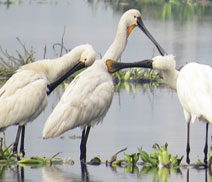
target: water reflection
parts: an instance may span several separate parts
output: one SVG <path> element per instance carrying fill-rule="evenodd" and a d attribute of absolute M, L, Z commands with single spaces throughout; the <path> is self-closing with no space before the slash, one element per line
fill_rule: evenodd
<path fill-rule="evenodd" d="M 73 181 L 77 182 L 78 181 L 89 182 L 90 180 L 89 174 L 87 169 L 87 165 L 83 163 L 80 164 L 81 170 L 81 176 L 73 173 L 71 168 L 70 167 L 68 171 L 65 169 L 61 168 L 61 166 L 50 166 L 42 168 L 42 175 L 43 173 L 42 180 L 44 182 L 59 182 L 64 181 L 62 182 L 70 181 L 68 182 Z M 94 181 L 93 179 L 92 181 Z"/>
<path fill-rule="evenodd" d="M 4 182 L 8 181 L 12 181 L 23 182 L 24 180 L 24 168 L 20 166 L 16 165 L 11 166 L 5 165 L 0 164 L 0 181 Z"/>
<path fill-rule="evenodd" d="M 183 166 L 179 168 L 162 168 L 146 166 L 139 165 L 135 166 L 116 167 L 106 166 L 103 164 L 95 168 L 101 168 L 101 170 L 99 171 L 95 169 L 93 170 L 93 166 L 88 165 L 81 163 L 80 165 L 74 166 L 60 165 L 52 166 L 48 166 L 40 168 L 20 167 L 21 166 L 6 167 L 2 168 L 2 165 L 0 168 L 1 169 L 0 174 L 0 181 L 4 182 L 9 181 L 19 182 L 28 181 L 28 177 L 25 177 L 25 171 L 29 170 L 42 170 L 42 181 L 45 182 L 62 182 L 60 181 L 66 182 L 70 181 L 77 182 L 87 182 L 106 181 L 104 179 L 116 182 L 117 178 L 127 179 L 127 181 L 150 181 L 154 182 L 183 181 L 189 182 L 196 181 L 212 182 L 212 178 L 211 171 L 207 169 L 200 168 L 196 169 L 191 166 Z M 103 180 L 98 180 L 98 177 L 93 176 L 95 170 L 99 172 L 102 177 L 103 175 Z M 190 175 L 194 172 L 199 176 L 196 178 L 191 178 Z M 113 178 L 107 178 L 107 175 L 112 172 L 114 174 Z M 75 173 L 76 170 L 82 173 Z M 40 181 L 38 177 L 36 181 Z M 89 170 L 92 170 L 90 175 Z"/>

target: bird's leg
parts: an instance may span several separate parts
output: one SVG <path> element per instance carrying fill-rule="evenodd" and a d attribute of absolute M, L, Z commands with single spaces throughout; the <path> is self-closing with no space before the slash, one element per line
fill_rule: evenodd
<path fill-rule="evenodd" d="M 16 153 L 17 155 L 17 149 L 20 136 L 20 135 L 22 128 L 23 127 L 19 126 L 18 129 L 16 136 L 16 137 L 13 147 L 13 153 Z"/>
<path fill-rule="evenodd" d="M 190 160 L 189 156 L 190 150 L 190 122 L 188 122 L 187 125 L 187 144 L 186 153 L 187 155 L 186 160 L 187 164 L 190 164 Z"/>
<path fill-rule="evenodd" d="M 86 163 L 85 163 L 81 161 L 81 176 L 84 182 L 85 181 L 89 181 L 89 173 L 88 172 Z"/>
<path fill-rule="evenodd" d="M 25 127 L 23 124 L 22 128 L 21 139 L 20 152 L 21 153 L 22 153 L 23 158 L 25 156 L 24 145 L 25 129 Z"/>
<path fill-rule="evenodd" d="M 86 127 L 85 127 L 82 132 L 81 140 L 80 149 L 80 159 L 83 164 L 86 160 L 85 161 L 86 156 L 84 156 L 84 149 L 85 151 L 84 146 L 84 138 L 86 131 Z"/>
<path fill-rule="evenodd" d="M 204 163 L 207 164 L 207 160 L 208 146 L 208 131 L 209 123 L 206 123 L 206 136 L 205 141 L 204 154 Z"/>
<path fill-rule="evenodd" d="M 86 162 L 86 145 L 88 137 L 90 130 L 90 126 L 87 126 L 87 128 L 85 127 L 82 132 L 81 144 L 80 145 L 80 153 L 81 151 L 80 158 L 81 162 Z"/>

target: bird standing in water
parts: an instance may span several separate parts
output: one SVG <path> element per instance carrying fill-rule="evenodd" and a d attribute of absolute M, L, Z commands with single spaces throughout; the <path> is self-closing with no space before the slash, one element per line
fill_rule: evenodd
<path fill-rule="evenodd" d="M 15 72 L 9 80 L 4 84 L 0 90 L 0 130 L 3 130 L 12 125 L 19 125 L 17 134 L 13 149 L 14 153 L 17 153 L 17 148 L 21 132 L 21 140 L 20 151 L 24 157 L 24 142 L 25 126 L 29 121 L 33 121 L 44 109 L 47 103 L 47 96 L 66 78 L 74 72 L 81 68 L 85 66 L 90 66 L 94 61 L 96 57 L 96 54 L 91 45 L 86 44 L 84 45 L 78 46 L 71 51 L 63 56 L 56 59 L 48 60 L 43 60 L 34 62 L 23 66 Z"/>
<path fill-rule="evenodd" d="M 86 162 L 86 145 L 88 137 L 90 131 L 90 127 L 95 125 L 102 121 L 106 114 L 111 104 L 113 96 L 114 91 L 114 87 L 111 73 L 123 68 L 135 66 L 137 65 L 130 64 L 118 63 L 111 60 L 118 60 L 120 57 L 126 46 L 128 37 L 135 26 L 139 26 L 144 32 L 152 41 L 161 52 L 163 55 L 164 52 L 145 27 L 141 19 L 141 15 L 139 11 L 134 9 L 131 9 L 124 13 L 121 18 L 119 22 L 116 35 L 114 40 L 112 44 L 106 52 L 101 60 L 97 60 L 93 65 L 86 70 L 80 73 L 70 84 L 65 91 L 59 102 L 56 106 L 51 114 L 48 118 L 44 125 L 43 132 L 43 138 L 53 138 L 58 136 L 69 130 L 77 127 L 81 127 L 83 129 L 80 147 L 81 154 L 80 155 L 80 160 Z"/>
<path fill-rule="evenodd" d="M 158 56 L 153 58 L 152 61 L 148 61 L 147 67 L 158 70 L 161 73 L 164 80 L 169 86 L 177 91 L 178 98 L 183 108 L 184 114 L 185 119 L 187 123 L 187 145 L 186 150 L 187 154 L 186 161 L 189 165 L 190 161 L 189 155 L 190 151 L 190 122 L 194 122 L 198 118 L 206 122 L 206 132 L 204 152 L 204 163 L 207 164 L 208 142 L 208 124 L 212 122 L 212 114 L 211 110 L 212 102 L 212 69 L 210 66 L 196 63 L 195 62 L 189 63 L 184 66 L 178 71 L 176 68 L 176 62 L 173 55 L 166 55 L 164 56 Z"/>

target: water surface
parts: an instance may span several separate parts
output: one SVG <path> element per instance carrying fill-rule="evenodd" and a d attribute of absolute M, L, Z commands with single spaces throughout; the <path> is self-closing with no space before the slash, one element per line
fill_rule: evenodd
<path fill-rule="evenodd" d="M 46 57 L 52 58 L 56 56 L 52 48 L 53 43 L 60 42 L 65 27 L 64 45 L 69 48 L 85 43 L 91 43 L 99 54 L 104 54 L 114 38 L 117 24 L 122 13 L 128 7 L 98 1 L 70 0 L 50 1 L 21 1 L 17 4 L 8 6 L 0 3 L 0 45 L 10 53 L 16 56 L 16 50 L 22 51 L 16 37 L 20 38 L 29 49 L 32 45 L 37 60 L 42 59 L 45 45 L 48 47 Z M 162 145 L 168 141 L 168 149 L 171 154 L 185 155 L 186 137 L 186 124 L 184 120 L 183 112 L 175 92 L 165 87 L 151 88 L 148 84 L 141 87 L 133 93 L 123 89 L 119 93 L 115 93 L 112 104 L 103 122 L 91 129 L 87 147 L 87 159 L 89 160 L 95 156 L 99 156 L 104 162 L 117 151 L 128 146 L 127 154 L 137 152 L 137 148 L 141 146 L 149 153 L 154 143 Z M 65 133 L 62 138 L 45 140 L 41 139 L 43 125 L 47 118 L 58 101 L 63 92 L 62 88 L 55 91 L 49 98 L 48 106 L 40 116 L 26 127 L 26 139 L 25 143 L 26 157 L 37 156 L 35 155 L 50 157 L 59 152 L 61 158 L 70 158 L 76 161 L 74 165 L 64 165 L 41 168 L 33 168 L 27 167 L 23 169 L 13 166 L 5 169 L 1 167 L 2 173 L 1 177 L 2 181 L 21 181 L 21 176 L 26 181 L 87 181 L 125 181 L 156 181 L 152 174 L 156 174 L 156 179 L 163 181 L 159 176 L 162 171 L 144 173 L 143 166 L 138 166 L 137 172 L 131 173 L 122 168 L 113 169 L 104 165 L 98 166 L 87 166 L 88 175 L 82 176 L 79 158 L 79 149 L 80 139 L 70 139 L 70 136 L 81 136 L 80 127 Z M 178 68 L 188 62 L 196 61 L 212 66 L 211 60 L 212 35 L 211 37 L 212 19 L 211 10 L 205 7 L 189 9 L 190 15 L 182 19 L 182 12 L 186 12 L 185 8 L 172 6 L 171 13 L 165 15 L 160 8 L 171 8 L 166 6 L 143 4 L 141 8 L 135 4 L 130 6 L 142 10 L 144 22 L 149 30 L 168 53 L 175 54 Z M 130 36 L 127 47 L 122 56 L 122 61 L 134 61 L 152 57 L 159 54 L 151 43 L 137 27 Z M 203 158 L 205 124 L 197 121 L 191 127 L 191 151 L 190 156 L 192 163 Z M 202 181 L 211 180 L 211 176 L 205 174 L 205 170 L 187 169 L 182 168 L 178 171 L 166 171 L 162 174 L 168 174 L 168 181 Z M 6 130 L 6 144 L 12 143 L 15 137 L 17 127 L 11 127 Z M 122 153 L 119 158 L 124 158 Z M 211 145 L 211 139 L 208 144 Z"/>

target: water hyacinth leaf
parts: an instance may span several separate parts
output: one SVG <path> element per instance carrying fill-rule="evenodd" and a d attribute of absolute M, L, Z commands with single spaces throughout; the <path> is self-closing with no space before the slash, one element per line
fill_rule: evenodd
<path fill-rule="evenodd" d="M 177 166 L 178 164 L 178 160 L 177 156 L 173 156 L 170 158 L 170 162 L 172 166 Z"/>
<path fill-rule="evenodd" d="M 126 160 L 115 160 L 117 161 L 113 161 L 112 164 L 113 167 L 122 166 L 122 163 Z"/>
<path fill-rule="evenodd" d="M 19 161 L 18 160 L 18 165 L 25 167 L 25 166 L 38 167 L 36 168 L 41 167 L 42 167 L 46 164 L 45 163 L 43 160 L 37 159 L 27 158 L 25 158 L 23 159 Z"/>
<path fill-rule="evenodd" d="M 133 165 L 136 164 L 139 159 L 139 154 L 134 154 L 136 153 L 129 155 L 125 153 L 124 156 L 124 160 L 128 163 L 132 163 Z"/>
<path fill-rule="evenodd" d="M 164 166 L 169 166 L 171 162 L 170 161 L 170 157 L 169 153 L 165 150 L 163 150 L 163 151 L 159 153 L 158 157 L 159 163 L 160 163 Z"/>
<path fill-rule="evenodd" d="M 143 161 L 144 162 L 149 164 L 153 166 L 157 166 L 158 164 L 158 160 L 151 157 L 150 157 L 148 153 L 144 151 L 140 148 L 141 149 L 138 148 L 141 158 Z"/>
<path fill-rule="evenodd" d="M 138 148 L 139 154 L 140 152 L 141 159 L 145 162 L 149 162 L 149 154 L 146 152 L 141 149 L 143 148 Z"/>
<path fill-rule="evenodd" d="M 164 144 L 161 148 L 166 151 L 167 151 L 168 145 L 167 141 L 165 144 L 165 146 Z"/>
<path fill-rule="evenodd" d="M 135 154 L 133 154 L 133 157 L 134 163 L 137 163 L 139 159 L 139 153 Z"/>
<path fill-rule="evenodd" d="M 157 153 L 156 149 L 153 149 L 150 155 L 151 158 L 159 160 L 158 159 L 158 151 Z"/>
<path fill-rule="evenodd" d="M 129 163 L 133 162 L 132 161 L 132 160 L 131 156 L 125 153 L 124 154 L 124 160 Z"/>
<path fill-rule="evenodd" d="M 101 159 L 98 157 L 94 157 L 94 158 L 90 160 L 87 164 L 94 165 L 100 165 L 101 163 Z"/>
<path fill-rule="evenodd" d="M 149 163 L 153 166 L 157 166 L 158 164 L 158 160 L 150 157 L 149 159 Z"/>

